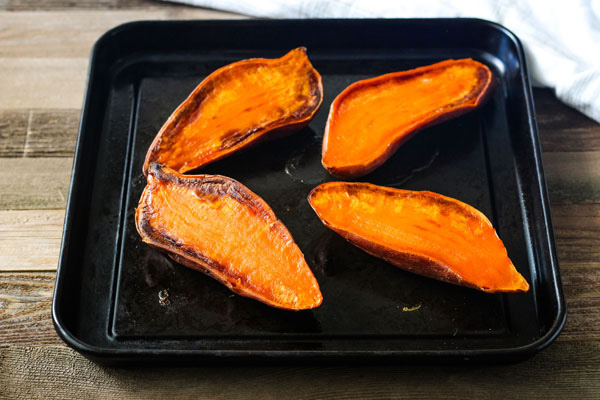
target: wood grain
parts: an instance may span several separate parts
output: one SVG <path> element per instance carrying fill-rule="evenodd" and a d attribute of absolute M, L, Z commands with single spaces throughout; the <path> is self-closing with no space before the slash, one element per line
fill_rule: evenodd
<path fill-rule="evenodd" d="M 34 109 L 32 110 L 0 110 L 0 157 L 72 157 L 74 152 L 78 129 L 80 114 L 80 109 Z"/>
<path fill-rule="evenodd" d="M 83 97 L 88 62 L 88 58 L 0 58 L 0 109 L 62 108 L 75 109 L 81 108 Z"/>
<path fill-rule="evenodd" d="M 92 46 L 100 36 L 113 27 L 129 22 L 139 20 L 212 19 L 233 19 L 244 18 L 239 15 L 204 9 L 184 7 L 162 7 L 157 9 L 123 10 L 79 10 L 66 12 L 62 11 L 6 12 L 0 11 L 0 19 L 2 26 L 0 33 L 0 58 L 77 58 L 88 59 Z M 86 2 L 72 1 L 76 5 Z M 95 0 L 89 0 L 88 3 L 95 3 Z"/>
<path fill-rule="evenodd" d="M 0 210 L 65 209 L 73 161 L 72 158 L 0 158 Z"/>
<path fill-rule="evenodd" d="M 66 347 L 59 346 L 37 347 L 9 347 L 0 353 L 0 380 L 6 389 L 5 397 L 15 399 L 62 398 L 178 399 L 285 399 L 289 398 L 308 399 L 429 399 L 433 398 L 456 399 L 474 398 L 481 399 L 561 399 L 566 397 L 581 399 L 597 399 L 600 392 L 600 343 L 577 342 L 563 343 L 554 344 L 531 359 L 517 364 L 489 366 L 327 366 L 289 366 L 247 367 L 233 366 L 184 368 L 180 367 L 161 368 L 145 366 L 134 368 L 112 368 L 95 365 Z"/>
<path fill-rule="evenodd" d="M 550 151 L 557 152 L 600 151 L 600 125 L 577 111 L 561 102 L 557 101 L 551 90 L 546 89 L 537 88 L 533 90 L 535 101 L 535 106 L 542 147 L 544 151 Z"/>
<path fill-rule="evenodd" d="M 565 204 L 563 205 L 552 205 L 551 211 L 554 229 L 558 257 L 562 265 L 575 265 L 588 267 L 593 266 L 600 267 L 600 204 Z"/>
<path fill-rule="evenodd" d="M 554 228 L 556 246 L 568 311 L 568 320 L 561 336 L 561 340 L 600 340 L 600 204 L 565 204 L 563 205 L 554 205 L 551 210 Z"/>
<path fill-rule="evenodd" d="M 72 157 L 74 152 L 76 141 L 80 117 L 80 113 L 79 109 L 54 110 L 51 109 L 47 110 L 32 110 L 28 129 L 23 151 L 24 157 Z"/>
<path fill-rule="evenodd" d="M 0 157 L 19 157 L 23 155 L 26 136 L 29 124 L 30 114 L 30 110 L 0 110 Z"/>
<path fill-rule="evenodd" d="M 568 312 L 567 323 L 560 337 L 560 341 L 583 340 L 591 340 L 600 341 L 600 288 L 598 284 L 600 281 L 600 264 L 593 266 L 578 266 L 571 264 L 563 264 L 561 267 L 564 294 L 567 300 L 567 306 Z"/>
<path fill-rule="evenodd" d="M 34 210 L 12 211 L 0 210 L 0 271 L 11 271 L 56 270 L 61 242 L 65 210 Z"/>
<path fill-rule="evenodd" d="M 600 203 L 600 151 L 579 151 L 577 152 L 544 152 L 542 156 L 549 190 L 549 196 L 552 204 L 565 203 Z"/>
<path fill-rule="evenodd" d="M 109 29 L 126 22 L 138 20 L 200 19 L 241 18 L 233 14 L 193 8 L 177 7 L 167 7 L 151 11 L 114 11 L 56 12 L 26 12 L 22 13 L 0 12 L 1 28 L 0 35 L 0 110 L 41 108 L 60 109 L 79 109 L 82 104 L 90 50 L 94 42 Z"/>
<path fill-rule="evenodd" d="M 61 344 L 62 342 L 55 332 L 52 322 L 51 313 L 52 294 L 55 280 L 55 272 L 37 272 L 35 273 L 0 273 L 0 347 L 11 344 L 18 345 L 34 345 Z"/>

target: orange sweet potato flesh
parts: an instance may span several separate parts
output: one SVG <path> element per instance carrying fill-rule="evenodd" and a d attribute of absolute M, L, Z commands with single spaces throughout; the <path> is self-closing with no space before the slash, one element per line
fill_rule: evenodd
<path fill-rule="evenodd" d="M 529 290 L 528 282 L 517 271 L 508 256 L 505 248 L 488 219 L 476 209 L 455 199 L 431 192 L 401 190 L 364 183 L 330 182 L 316 187 L 309 195 L 309 202 L 324 224 L 361 249 L 411 272 L 432 278 L 489 292 L 520 292 Z"/>
<path fill-rule="evenodd" d="M 251 59 L 239 61 L 218 69 L 201 82 L 189 96 L 173 113 L 162 127 L 148 150 L 143 168 L 145 175 L 151 163 L 163 164 L 181 173 L 195 169 L 220 159 L 260 141 L 272 138 L 301 129 L 309 123 L 321 105 L 323 95 L 322 78 L 308 60 L 305 48 L 298 48 L 277 59 Z"/>
<path fill-rule="evenodd" d="M 136 211 L 136 226 L 144 242 L 165 251 L 177 262 L 205 273 L 224 284 L 237 294 L 255 299 L 274 307 L 291 310 L 311 309 L 320 306 L 322 298 L 318 283 L 288 230 L 263 200 L 240 183 L 230 178 L 216 175 L 182 175 L 164 166 L 152 164 L 148 171 L 148 183 L 143 193 Z"/>
<path fill-rule="evenodd" d="M 365 175 L 384 163 L 396 150 L 419 130 L 465 113 L 481 104 L 491 88 L 492 74 L 488 67 L 471 59 L 449 60 L 412 70 L 392 73 L 353 83 L 338 95 L 331 106 L 324 135 L 322 154 L 322 164 L 331 174 L 341 177 L 350 178 Z"/>

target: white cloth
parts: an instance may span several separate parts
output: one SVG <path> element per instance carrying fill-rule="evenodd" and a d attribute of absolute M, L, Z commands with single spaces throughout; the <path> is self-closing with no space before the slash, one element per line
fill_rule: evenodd
<path fill-rule="evenodd" d="M 505 26 L 517 35 L 524 45 L 529 69 L 534 84 L 553 88 L 558 98 L 600 123 L 600 0 L 388 0 L 176 0 L 172 1 L 259 17 L 277 18 L 403 18 L 472 17 L 490 20 Z"/>

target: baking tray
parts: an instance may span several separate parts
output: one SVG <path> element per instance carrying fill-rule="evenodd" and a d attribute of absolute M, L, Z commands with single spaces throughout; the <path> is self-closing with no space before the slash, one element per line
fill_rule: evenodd
<path fill-rule="evenodd" d="M 93 48 L 72 178 L 53 304 L 53 320 L 59 334 L 67 344 L 96 362 L 176 361 L 181 362 L 251 361 L 408 362 L 501 361 L 526 358 L 551 343 L 565 322 L 565 308 L 554 245 L 531 91 L 523 50 L 516 36 L 497 24 L 475 19 L 430 19 L 426 20 L 282 20 L 138 22 L 121 25 L 102 36 Z M 279 57 L 294 47 L 306 46 L 310 60 L 323 77 L 324 105 L 307 128 L 289 137 L 265 143 L 206 167 L 200 171 L 234 177 L 266 200 L 291 232 L 320 284 L 325 300 L 317 310 L 293 312 L 274 309 L 253 300 L 238 296 L 207 276 L 177 264 L 140 241 L 134 225 L 134 211 L 146 181 L 141 172 L 146 149 L 165 120 L 203 78 L 217 68 L 237 60 L 254 57 Z M 532 286 L 527 294 L 488 294 L 409 274 L 352 246 L 321 224 L 305 199 L 309 191 L 322 182 L 333 180 L 320 165 L 321 140 L 330 103 L 343 88 L 357 80 L 437 62 L 444 59 L 471 57 L 488 65 L 495 73 L 495 89 L 489 101 L 477 111 L 420 132 L 381 167 L 359 180 L 405 189 L 435 191 L 475 206 L 491 219 L 516 266 Z"/>

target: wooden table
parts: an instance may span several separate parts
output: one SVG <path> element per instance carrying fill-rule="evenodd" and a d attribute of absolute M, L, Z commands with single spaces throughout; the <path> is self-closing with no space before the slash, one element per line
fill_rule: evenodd
<path fill-rule="evenodd" d="M 558 252 L 569 313 L 564 331 L 555 343 L 531 359 L 520 364 L 488 366 L 302 367 L 106 368 L 91 363 L 62 343 L 52 327 L 50 309 L 74 148 L 90 50 L 94 41 L 109 28 L 128 21 L 142 19 L 197 19 L 238 17 L 230 14 L 144 0 L 54 0 L 32 1 L 0 0 L 0 398 L 185 398 L 433 398 L 600 398 L 600 288 L 600 223 L 600 125 L 558 102 L 549 90 L 536 89 L 534 93 Z"/>

